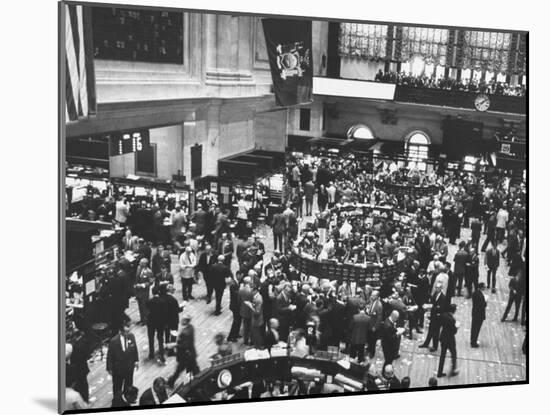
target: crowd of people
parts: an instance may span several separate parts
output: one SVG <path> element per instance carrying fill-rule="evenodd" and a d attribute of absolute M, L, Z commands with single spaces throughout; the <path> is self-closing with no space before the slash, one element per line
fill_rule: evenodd
<path fill-rule="evenodd" d="M 487 81 L 484 79 L 474 77 L 470 78 L 456 79 L 441 76 L 437 77 L 434 75 L 429 76 L 425 74 L 419 75 L 413 75 L 412 73 L 388 71 L 386 72 L 379 70 L 374 79 L 376 82 L 391 83 L 419 88 L 428 88 L 455 91 L 462 91 L 511 96 L 515 96 L 524 97 L 526 90 L 525 85 L 512 85 L 506 82 L 497 81 L 496 76 Z"/>
<path fill-rule="evenodd" d="M 413 177 L 422 182 L 424 175 L 417 172 L 403 172 L 392 163 L 369 173 L 364 162 L 355 159 L 317 160 L 307 163 L 301 159 L 289 159 L 287 166 L 287 205 L 272 216 L 273 250 L 269 253 L 258 234 L 234 234 L 238 226 L 227 212 L 214 205 L 199 205 L 191 216 L 182 205 L 175 205 L 173 213 L 160 203 L 156 215 L 173 214 L 170 246 L 137 236 L 124 199 L 116 201 L 114 221 L 128 229 L 122 241 L 123 251 L 132 250 L 138 257 L 139 263 L 134 273 L 123 255 L 119 258 L 108 288 L 112 306 L 111 327 L 118 329 L 108 345 L 106 369 L 113 379 L 113 406 L 124 406 L 136 401 L 138 394 L 133 384 L 133 374 L 141 360 L 127 313 L 130 298 L 135 296 L 138 304 L 139 324 L 146 325 L 149 344 L 148 358 L 164 365 L 168 356 L 175 355 L 176 369 L 168 379 L 158 378 L 140 398 L 154 404 L 164 401 L 184 371 L 191 376 L 199 374 L 194 328 L 189 314 L 181 315 L 187 303 L 194 300 L 210 304 L 214 296 L 213 314 L 232 313 L 232 322 L 226 333 L 215 336 L 216 358 L 246 347 L 271 349 L 286 344 L 296 353 L 306 355 L 336 347 L 355 361 L 368 366 L 367 391 L 378 387 L 407 388 L 411 380 L 396 378 L 391 364 L 399 357 L 402 336 L 422 341 L 421 347 L 429 347 L 431 351 L 441 350 L 437 377 L 458 375 L 455 335 L 460 326 L 454 316 L 457 307 L 452 298 L 465 295 L 472 303 L 471 348 L 479 347 L 478 338 L 484 320 L 486 304 L 485 287 L 496 290 L 495 272 L 502 260 L 510 264 L 509 303 L 501 320 L 506 321 L 511 308 L 515 305 L 514 319 L 525 325 L 525 255 L 526 201 L 524 184 L 511 184 L 509 179 L 486 180 L 469 173 L 434 174 L 425 179 L 441 188 L 437 194 L 416 199 L 403 194 L 389 194 L 377 188 L 377 182 Z M 361 264 L 402 261 L 402 273 L 382 279 L 378 286 L 356 284 L 342 279 L 324 280 L 303 274 L 291 264 L 295 251 L 312 254 L 323 260 Z M 85 402 L 89 396 L 87 380 L 88 368 L 85 341 L 78 340 L 67 347 L 67 386 Z M 339 213 L 339 207 L 363 203 L 400 210 L 405 221 L 391 217 L 347 216 Z M 281 383 L 259 386 L 253 396 L 283 396 L 324 390 L 322 385 L 293 385 Z M 384 358 L 383 371 L 379 374 L 372 360 L 379 344 Z M 206 287 L 205 299 L 194 298 L 193 287 L 203 281 Z M 479 251 L 485 252 L 486 285 L 481 281 Z M 470 228 L 469 239 L 460 240 L 460 229 Z M 222 308 L 222 298 L 226 293 L 230 296 L 228 310 Z M 451 356 L 451 370 L 444 371 L 447 351 Z M 171 274 L 173 255 L 178 257 L 176 274 Z M 449 254 L 449 245 L 457 245 L 459 250 L 452 258 Z M 222 399 L 244 395 L 244 391 L 236 390 Z M 181 299 L 175 297 L 175 284 L 181 284 Z M 484 243 L 480 244 L 481 234 L 487 234 Z"/>

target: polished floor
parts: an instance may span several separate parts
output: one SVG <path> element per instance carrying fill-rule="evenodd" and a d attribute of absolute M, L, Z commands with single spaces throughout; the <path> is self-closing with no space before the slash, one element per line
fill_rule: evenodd
<path fill-rule="evenodd" d="M 457 334 L 458 376 L 439 379 L 439 385 L 456 385 L 522 381 L 526 379 L 526 359 L 522 352 L 522 345 L 525 335 L 525 329 L 517 322 L 500 322 L 507 302 L 509 279 L 504 261 L 502 261 L 497 273 L 497 292 L 493 294 L 487 290 L 488 300 L 487 319 L 483 325 L 479 339 L 480 347 L 476 349 L 470 348 L 471 301 L 461 297 L 453 299 L 458 307 L 455 317 L 462 324 Z M 193 294 L 197 298 L 188 304 L 186 311 L 191 314 L 196 333 L 196 344 L 199 368 L 209 367 L 209 359 L 215 352 L 214 335 L 219 332 L 228 332 L 231 324 L 231 314 L 227 308 L 229 297 L 226 289 L 223 299 L 223 313 L 219 316 L 214 316 L 214 303 L 207 305 L 202 298 L 206 292 L 203 281 L 198 285 L 194 285 Z M 440 351 L 431 353 L 426 349 L 419 348 L 424 335 L 415 334 L 415 338 L 411 340 L 403 338 L 401 345 L 401 357 L 394 362 L 395 373 L 400 378 L 408 375 L 411 379 L 411 388 L 427 386 L 428 379 L 436 374 Z M 176 363 L 174 357 L 169 357 L 165 366 L 157 361 L 147 360 L 148 352 L 147 328 L 133 324 L 132 329 L 138 343 L 140 358 L 140 366 L 134 377 L 134 384 L 139 388 L 140 393 L 151 386 L 154 379 L 159 376 L 169 377 L 175 369 Z M 93 408 L 110 407 L 112 398 L 112 385 L 111 380 L 105 369 L 105 362 L 98 353 L 90 364 L 91 372 L 88 377 L 90 388 L 90 403 Z M 273 245 L 271 231 L 265 227 L 258 232 L 265 237 L 264 241 L 267 252 L 265 259 L 267 260 Z M 127 312 L 134 323 L 138 318 L 137 303 L 133 299 Z M 376 366 L 381 369 L 383 357 L 381 348 L 379 344 L 375 359 Z M 484 266 L 480 265 L 480 281 L 485 281 L 486 276 Z M 453 258 L 457 248 L 449 245 L 449 258 Z M 469 233 L 468 229 L 462 229 L 462 239 L 466 239 Z M 181 299 L 180 291 L 181 287 L 178 280 L 176 298 Z M 235 351 L 244 347 L 239 343 L 234 345 Z M 446 370 L 450 371 L 450 356 L 446 363 Z M 480 254 L 480 264 L 484 262 L 484 254 Z M 185 381 L 185 374 L 175 384 Z M 172 271 L 176 271 L 175 264 Z"/>

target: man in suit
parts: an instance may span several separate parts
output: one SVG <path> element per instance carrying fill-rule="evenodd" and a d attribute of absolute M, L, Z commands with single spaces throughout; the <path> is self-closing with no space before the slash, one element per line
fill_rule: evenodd
<path fill-rule="evenodd" d="M 308 180 L 304 185 L 304 189 L 306 205 L 306 216 L 311 216 L 312 214 L 312 209 L 315 192 L 315 186 L 313 182 L 314 181 Z"/>
<path fill-rule="evenodd" d="M 284 251 L 283 242 L 283 237 L 286 231 L 286 221 L 285 217 L 280 211 L 274 214 L 272 222 L 273 233 L 274 243 L 274 250 Z"/>
<path fill-rule="evenodd" d="M 488 244 L 491 243 L 492 246 L 496 246 L 496 228 L 497 220 L 495 212 L 491 212 L 488 220 L 486 226 L 486 232 L 487 236 L 481 248 L 481 252 L 485 252 Z"/>
<path fill-rule="evenodd" d="M 456 369 L 457 356 L 456 349 L 456 340 L 455 336 L 459 325 L 455 319 L 454 314 L 456 310 L 456 304 L 450 304 L 447 311 L 442 314 L 440 319 L 442 328 L 440 337 L 441 347 L 441 352 L 438 370 L 437 377 L 442 377 L 447 375 L 443 371 L 447 351 L 450 351 L 452 362 L 452 368 L 450 376 L 455 376 L 459 373 Z"/>
<path fill-rule="evenodd" d="M 481 220 L 477 217 L 474 217 L 471 222 L 470 227 L 471 231 L 471 235 L 472 247 L 474 247 L 475 251 L 478 252 L 479 248 L 479 242 L 481 234 L 482 228 L 482 224 Z"/>
<path fill-rule="evenodd" d="M 130 293 L 128 292 L 129 282 L 127 276 L 124 270 L 120 269 L 115 273 L 115 275 L 109 282 L 109 290 L 111 302 L 111 310 L 112 314 L 111 321 L 111 327 L 113 331 L 118 329 L 122 324 L 126 317 L 125 312 L 129 305 L 128 299 L 129 301 Z"/>
<path fill-rule="evenodd" d="M 124 389 L 133 386 L 133 376 L 134 370 L 138 370 L 139 366 L 139 359 L 136 341 L 134 336 L 130 331 L 130 323 L 127 319 L 120 329 L 119 333 L 110 340 L 107 355 L 107 360 L 106 369 L 112 378 L 113 388 L 113 396 L 115 396 Z"/>
<path fill-rule="evenodd" d="M 252 287 L 252 300 L 244 303 L 251 311 L 251 337 L 252 343 L 255 348 L 261 348 L 264 341 L 262 328 L 264 327 L 263 312 L 263 300 L 257 285 L 253 284 Z"/>
<path fill-rule="evenodd" d="M 166 301 L 160 298 L 159 288 L 154 287 L 153 290 L 153 296 L 147 303 L 148 314 L 147 331 L 149 346 L 149 353 L 148 358 L 152 360 L 154 357 L 154 338 L 156 333 L 159 349 L 160 362 L 165 363 L 164 350 L 164 335 L 165 329 L 168 325 L 168 313 Z"/>
<path fill-rule="evenodd" d="M 399 313 L 397 310 L 393 310 L 389 316 L 385 320 L 383 324 L 382 333 L 382 347 L 385 361 L 384 362 L 384 367 L 392 364 L 393 360 L 399 357 L 400 339 L 400 334 L 398 334 L 397 325 L 397 321 L 399 318 Z"/>
<path fill-rule="evenodd" d="M 492 244 L 490 248 L 485 255 L 485 264 L 487 268 L 487 287 L 490 288 L 492 293 L 496 293 L 496 273 L 499 266 L 500 260 L 500 253 L 496 246 Z"/>
<path fill-rule="evenodd" d="M 471 333 L 471 337 L 470 341 L 471 347 L 475 348 L 479 347 L 478 340 L 479 333 L 482 325 L 486 317 L 486 309 L 487 305 L 485 297 L 482 291 L 485 287 L 483 283 L 480 283 L 477 288 L 472 295 L 472 318 Z"/>
<path fill-rule="evenodd" d="M 221 314 L 221 303 L 223 295 L 226 285 L 226 280 L 233 277 L 229 267 L 223 263 L 225 259 L 224 255 L 219 255 L 217 258 L 217 263 L 211 265 L 209 270 L 212 289 L 215 291 L 215 297 L 216 303 L 215 314 L 216 316 Z"/>
<path fill-rule="evenodd" d="M 441 316 L 446 307 L 447 303 L 446 297 L 442 292 L 442 286 L 438 283 L 435 287 L 435 291 L 430 300 L 432 305 L 430 316 L 430 320 L 428 334 L 424 342 L 418 347 L 425 348 L 429 347 L 429 343 L 433 338 L 433 345 L 429 352 L 435 352 L 437 349 L 439 340 L 441 325 Z"/>
<path fill-rule="evenodd" d="M 469 252 L 469 256 L 466 265 L 465 279 L 467 292 L 470 298 L 475 288 L 477 289 L 479 277 L 479 257 L 474 248 L 470 246 Z"/>
<path fill-rule="evenodd" d="M 167 286 L 160 286 L 159 291 L 160 299 L 164 302 L 166 313 L 166 324 L 164 330 L 164 339 L 165 343 L 169 343 L 171 339 L 170 331 L 177 331 L 179 323 L 179 313 L 183 311 L 184 306 L 180 306 L 176 298 L 174 296 L 175 290 L 174 285 L 170 284 Z"/>
<path fill-rule="evenodd" d="M 508 314 L 511 310 L 513 304 L 515 304 L 515 312 L 514 316 L 513 321 L 517 321 L 519 314 L 521 301 L 522 297 L 519 278 L 517 275 L 511 277 L 508 285 L 509 289 L 509 297 L 507 305 L 503 316 L 501 320 L 503 322 L 507 319 Z"/>
<path fill-rule="evenodd" d="M 379 291 L 376 290 L 372 292 L 370 299 L 370 303 L 367 307 L 368 313 L 367 313 L 371 319 L 370 328 L 371 326 L 371 333 L 367 336 L 368 352 L 369 356 L 371 359 L 374 357 L 376 350 L 376 345 L 377 341 L 380 337 L 383 324 L 383 307 L 381 302 L 379 298 Z"/>
<path fill-rule="evenodd" d="M 368 341 L 368 337 L 372 334 L 371 323 L 371 317 L 365 313 L 365 305 L 362 301 L 360 305 L 360 309 L 358 313 L 353 316 L 350 329 L 351 333 L 350 342 L 350 358 L 358 358 L 358 362 L 363 362 L 365 357 L 365 347 Z"/>
<path fill-rule="evenodd" d="M 247 276 L 243 280 L 242 286 L 239 290 L 238 294 L 239 306 L 239 311 L 241 319 L 243 326 L 243 341 L 245 345 L 250 345 L 250 337 L 252 312 L 250 308 L 246 305 L 246 302 L 250 302 L 252 299 L 251 278 Z"/>
<path fill-rule="evenodd" d="M 290 296 L 292 291 L 292 287 L 290 283 L 285 283 L 280 294 L 276 297 L 275 302 L 274 313 L 274 317 L 278 319 L 280 325 L 279 331 L 282 341 L 287 341 L 289 333 L 290 326 L 292 314 L 296 307 L 292 302 Z"/>
<path fill-rule="evenodd" d="M 459 244 L 459 249 L 455 255 L 454 260 L 454 273 L 458 284 L 457 289 L 457 295 L 460 296 L 462 295 L 462 288 L 464 280 L 466 269 L 466 263 L 468 260 L 468 253 L 465 248 L 466 244 L 462 240 Z"/>
<path fill-rule="evenodd" d="M 210 304 L 213 291 L 212 280 L 210 273 L 210 267 L 216 263 L 216 257 L 212 251 L 212 248 L 210 244 L 207 244 L 203 253 L 200 255 L 197 266 L 197 270 L 201 272 L 203 276 L 206 286 L 207 290 L 206 299 L 206 303 Z"/>
<path fill-rule="evenodd" d="M 133 406 L 137 401 L 139 391 L 137 387 L 131 386 L 122 391 L 121 391 L 114 395 L 111 407 L 116 408 L 124 408 Z"/>
<path fill-rule="evenodd" d="M 148 266 L 148 260 L 145 258 L 141 258 L 136 273 L 135 294 L 138 305 L 141 325 L 147 323 L 148 314 L 146 304 L 150 297 L 150 286 L 154 280 L 152 271 Z"/>
<path fill-rule="evenodd" d="M 239 333 L 241 325 L 241 320 L 239 302 L 239 283 L 236 279 L 231 276 L 226 282 L 229 287 L 230 299 L 229 308 L 233 315 L 233 319 L 230 331 L 227 340 L 230 342 L 236 342 L 238 337 L 240 337 Z"/>
<path fill-rule="evenodd" d="M 152 387 L 144 391 L 140 398 L 139 403 L 140 406 L 147 405 L 159 405 L 168 399 L 168 396 L 166 388 L 166 380 L 162 377 L 157 377 L 154 381 Z"/>
<path fill-rule="evenodd" d="M 196 231 L 197 235 L 204 235 L 207 227 L 207 213 L 203 208 L 202 203 L 198 203 L 197 210 L 192 214 L 191 219 L 196 225 Z"/>

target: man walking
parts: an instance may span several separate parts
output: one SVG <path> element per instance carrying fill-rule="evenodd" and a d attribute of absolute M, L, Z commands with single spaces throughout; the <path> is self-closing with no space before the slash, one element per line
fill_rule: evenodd
<path fill-rule="evenodd" d="M 450 376 L 455 376 L 459 373 L 456 369 L 457 356 L 456 347 L 456 340 L 455 336 L 459 325 L 454 316 L 457 307 L 456 304 L 450 304 L 448 311 L 442 314 L 441 319 L 441 327 L 442 327 L 440 340 L 441 344 L 441 352 L 438 370 L 437 377 L 442 377 L 447 375 L 443 371 L 447 351 L 451 352 L 452 366 Z"/>
<path fill-rule="evenodd" d="M 369 334 L 371 333 L 371 318 L 365 313 L 365 304 L 361 302 L 359 312 L 353 316 L 351 325 L 350 352 L 350 358 L 358 358 L 358 362 L 360 363 L 364 361 L 365 353 L 365 346 L 367 343 Z"/>
<path fill-rule="evenodd" d="M 496 273 L 499 266 L 500 258 L 500 253 L 495 244 L 491 244 L 490 250 L 487 250 L 485 257 L 485 263 L 487 270 L 487 288 L 490 288 L 492 293 L 496 293 Z"/>

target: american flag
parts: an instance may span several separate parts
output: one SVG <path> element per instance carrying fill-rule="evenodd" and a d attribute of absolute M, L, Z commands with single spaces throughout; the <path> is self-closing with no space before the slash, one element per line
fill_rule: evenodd
<path fill-rule="evenodd" d="M 85 6 L 70 4 L 64 4 L 65 26 L 65 38 L 66 92 L 66 116 L 68 121 L 75 121 L 81 118 L 85 118 L 96 113 L 96 103 L 95 80 L 93 56 L 93 45 L 91 21 L 91 9 Z"/>

